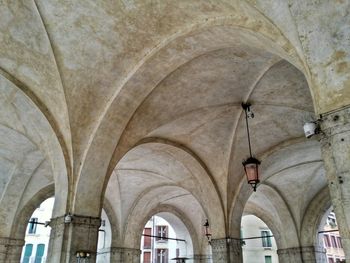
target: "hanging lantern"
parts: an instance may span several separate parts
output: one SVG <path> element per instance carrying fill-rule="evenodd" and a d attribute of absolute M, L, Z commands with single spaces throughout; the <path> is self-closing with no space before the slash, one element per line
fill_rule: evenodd
<path fill-rule="evenodd" d="M 211 239 L 210 226 L 207 218 L 206 221 L 204 225 L 203 224 L 204 228 L 204 233 L 208 240 L 209 245 L 211 243 Z"/>
<path fill-rule="evenodd" d="M 251 146 L 249 128 L 248 122 L 248 118 L 254 118 L 254 115 L 250 109 L 251 104 L 247 103 L 242 103 L 242 108 L 243 108 L 245 112 L 246 126 L 247 131 L 248 143 L 250 157 L 243 161 L 242 164 L 243 164 L 248 183 L 252 186 L 253 190 L 256 191 L 256 188 L 259 182 L 259 173 L 258 169 L 261 162 L 257 159 L 252 156 Z"/>
<path fill-rule="evenodd" d="M 243 161 L 243 164 L 248 183 L 252 186 L 253 190 L 256 191 L 257 184 L 260 182 L 259 179 L 259 175 L 258 168 L 260 164 L 260 161 L 253 157 L 249 157 L 247 160 Z"/>

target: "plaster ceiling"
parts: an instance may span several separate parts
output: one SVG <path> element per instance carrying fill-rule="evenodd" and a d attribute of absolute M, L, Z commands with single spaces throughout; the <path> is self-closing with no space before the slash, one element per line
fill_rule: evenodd
<path fill-rule="evenodd" d="M 62 177 L 63 182 L 67 180 L 63 158 L 57 139 L 47 121 L 41 113 L 29 99 L 10 81 L 0 76 L 0 165 L 1 169 L 0 184 L 0 220 L 5 227 L 1 228 L 1 236 L 9 235 L 14 218 L 17 214 L 37 192 L 49 185 L 54 184 L 54 177 Z M 58 168 L 62 169 L 61 172 L 53 172 Z M 58 205 L 56 209 L 60 209 Z"/>
<path fill-rule="evenodd" d="M 1 190 L 6 188 L 16 166 L 21 167 L 29 160 L 28 176 L 45 184 L 54 181 L 60 200 L 56 207 L 63 215 L 66 208 L 83 215 L 98 216 L 105 188 L 107 197 L 114 206 L 121 229 L 131 214 L 137 215 L 163 204 L 170 205 L 186 212 L 194 222 L 198 215 L 211 218 L 218 234 L 223 236 L 230 217 L 232 204 L 242 189 L 243 173 L 241 162 L 247 155 L 246 133 L 241 105 L 241 101 L 250 101 L 256 117 L 250 121 L 253 151 L 263 161 L 262 172 L 267 184 L 281 194 L 286 203 L 295 205 L 290 212 L 298 223 L 308 203 L 325 182 L 319 160 L 312 159 L 309 164 L 302 164 L 306 157 L 319 155 L 319 146 L 316 141 L 309 147 L 288 147 L 303 137 L 302 124 L 314 118 L 314 109 L 321 112 L 347 104 L 349 96 L 339 99 L 340 94 L 348 94 L 344 87 L 348 80 L 344 71 L 347 67 L 348 56 L 344 50 L 345 29 L 338 25 L 346 25 L 344 16 L 329 16 L 337 19 L 332 28 L 339 33 L 334 43 L 327 45 L 333 38 L 329 32 L 320 37 L 318 27 L 326 23 L 311 23 L 305 19 L 310 16 L 318 21 L 316 6 L 300 3 L 302 7 L 284 2 L 275 7 L 275 1 L 128 1 L 36 1 L 7 1 L 0 12 L 0 75 L 1 102 L 0 118 L 1 130 L 4 135 L 1 139 Z M 36 190 L 33 184 L 28 183 L 27 192 L 18 191 L 17 199 L 24 198 L 29 200 Z M 323 66 L 337 69 L 334 74 L 322 74 Z M 305 37 L 304 25 L 316 32 Z M 315 44 L 315 35 L 324 41 Z M 255 199 L 254 204 L 262 208 L 263 204 Z M 327 48 L 316 49 L 312 46 L 320 45 Z M 321 13 L 329 9 L 322 7 Z"/>
<path fill-rule="evenodd" d="M 245 214 L 255 214 L 260 217 L 267 220 L 267 224 L 276 231 L 276 235 L 282 237 L 282 232 L 286 231 L 284 227 L 286 224 L 291 228 L 295 228 L 298 234 L 303 227 L 303 222 L 305 215 L 310 208 L 310 204 L 316 196 L 326 188 L 327 184 L 321 159 L 321 155 L 318 142 L 314 140 L 310 140 L 283 146 L 265 159 L 264 167 L 262 177 L 264 181 L 262 186 L 248 199 Z M 298 236 L 293 240 L 293 235 L 288 232 L 289 240 L 279 240 L 281 246 L 289 246 L 297 244 Z M 314 218 L 322 215 L 314 214 Z"/>
<path fill-rule="evenodd" d="M 210 210 L 204 210 L 203 218 L 212 216 L 212 223 L 219 225 L 216 209 L 220 206 L 230 205 L 234 193 L 239 190 L 240 182 L 244 180 L 241 160 L 247 156 L 246 130 L 240 103 L 246 100 L 252 101 L 255 118 L 250 121 L 253 149 L 263 160 L 262 172 L 264 176 L 271 175 L 265 182 L 292 196 L 283 205 L 295 204 L 295 216 L 300 220 L 307 204 L 320 189 L 319 183 L 311 191 L 292 185 L 296 180 L 300 186 L 310 185 L 313 176 L 319 177 L 320 162 L 306 170 L 301 167 L 302 173 L 296 169 L 282 172 L 277 177 L 272 169 L 279 165 L 287 167 L 305 161 L 304 155 L 320 158 L 318 144 L 312 141 L 312 151 L 297 144 L 278 150 L 286 158 L 282 160 L 277 153 L 278 145 L 303 136 L 302 126 L 304 122 L 313 118 L 313 108 L 307 84 L 303 76 L 294 66 L 269 54 L 250 47 L 241 46 L 216 50 L 197 57 L 175 70 L 160 82 L 138 108 L 125 130 L 124 138 L 141 142 L 141 144 L 129 151 L 117 165 L 114 173 L 119 183 L 122 212 L 131 211 L 133 204 L 147 192 L 169 184 L 179 186 L 173 193 L 165 192 L 161 195 L 169 196 L 169 200 L 178 200 L 172 205 L 186 211 L 184 204 L 192 203 L 187 199 L 194 197 L 201 202 L 202 207 L 210 206 Z M 255 201 L 255 205 L 269 211 L 269 207 Z M 155 141 L 172 142 L 174 148 Z M 205 169 L 195 169 L 198 163 L 205 164 Z M 152 199 L 152 203 L 157 202 L 160 206 L 164 200 Z M 220 199 L 217 205 L 212 200 L 218 195 Z M 198 221 L 198 215 L 194 214 L 192 218 L 193 222 Z M 211 195 L 215 197 L 206 200 L 205 195 Z M 184 152 L 176 148 L 191 149 Z M 293 196 L 300 197 L 297 203 Z M 193 203 L 192 210 L 199 204 Z M 318 182 L 323 186 L 326 180 Z M 145 213 L 151 208 L 143 208 Z M 190 209 L 185 213 L 191 216 Z M 205 178 L 211 179 L 202 183 Z M 263 200 L 273 197 L 266 196 Z M 150 143 L 143 144 L 148 139 Z M 307 195 L 301 195 L 305 190 Z M 112 191 L 110 186 L 107 191 Z M 225 223 L 221 224 L 222 230 Z"/>

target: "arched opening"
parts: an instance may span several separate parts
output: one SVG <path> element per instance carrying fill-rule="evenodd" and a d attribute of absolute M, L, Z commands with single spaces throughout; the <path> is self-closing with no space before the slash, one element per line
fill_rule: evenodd
<path fill-rule="evenodd" d="M 99 229 L 97 248 L 97 253 L 96 262 L 99 263 L 106 263 L 110 262 L 110 253 L 112 238 L 112 227 L 109 219 L 104 209 L 102 209 L 101 216 L 101 225 Z"/>
<path fill-rule="evenodd" d="M 50 197 L 45 200 L 39 205 L 25 222 L 28 222 L 25 232 L 25 243 L 23 247 L 20 263 L 42 263 L 46 262 L 48 252 L 51 229 L 50 224 L 54 207 L 55 197 Z M 110 262 L 110 252 L 112 236 L 112 230 L 110 221 L 104 209 L 102 209 L 101 218 L 101 226 L 99 230 L 98 243 L 97 256 L 96 263 L 105 263 Z"/>
<path fill-rule="evenodd" d="M 326 262 L 329 263 L 345 262 L 345 255 L 341 238 L 338 227 L 338 222 L 337 224 L 336 216 L 333 210 L 333 207 L 330 207 L 324 214 L 320 223 L 318 232 L 317 241 L 320 247 L 324 248 L 326 255 Z"/>
<path fill-rule="evenodd" d="M 28 222 L 25 234 L 25 244 L 22 251 L 21 260 L 22 263 L 29 263 L 33 262 L 38 263 L 42 263 L 46 262 L 46 259 L 48 250 L 48 246 L 50 238 L 51 229 L 49 226 L 49 222 L 52 216 L 53 209 L 55 198 L 51 197 L 41 203 L 34 211 L 27 222 Z"/>
<path fill-rule="evenodd" d="M 261 219 L 256 216 L 252 215 L 246 215 L 242 217 L 241 228 L 242 249 L 243 255 L 243 262 L 246 263 L 264 262 L 265 263 L 278 263 L 277 246 L 276 241 L 271 230 Z"/>
<path fill-rule="evenodd" d="M 204 257 L 208 255 L 208 240 L 203 234 L 203 225 L 206 219 L 210 221 L 213 231 L 213 239 L 224 235 L 224 219 L 222 205 L 207 169 L 196 155 L 184 146 L 168 140 L 154 137 L 141 142 L 126 154 L 115 168 L 107 186 L 104 204 L 109 218 L 113 221 L 112 226 L 113 230 L 111 257 L 118 261 L 121 256 L 126 261 L 130 260 L 143 261 L 143 254 L 140 255 L 140 249 L 144 241 L 141 237 L 144 227 L 152 216 L 158 215 L 172 226 L 176 237 L 187 241 L 185 246 L 178 246 L 178 255 L 176 252 L 167 253 L 168 259 L 184 256 L 190 258 L 197 257 Z M 150 251 L 145 252 L 146 261 L 153 260 Z M 203 204 L 214 204 L 211 209 Z M 148 234 L 152 233 L 156 230 L 152 228 L 151 232 L 147 228 Z M 185 241 L 177 241 L 179 245 Z M 154 250 L 153 256 L 157 254 Z"/>
<path fill-rule="evenodd" d="M 178 217 L 168 212 L 162 212 L 154 215 L 148 220 L 143 230 L 140 249 L 141 249 L 141 254 L 140 263 L 165 263 L 176 258 L 180 258 L 187 259 L 186 262 L 193 262 L 193 257 L 194 257 L 192 240 L 190 234 L 185 225 Z"/>

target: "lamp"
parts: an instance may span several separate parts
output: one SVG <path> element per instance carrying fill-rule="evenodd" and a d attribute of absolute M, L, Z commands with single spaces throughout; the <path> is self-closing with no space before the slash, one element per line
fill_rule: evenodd
<path fill-rule="evenodd" d="M 258 168 L 261 163 L 260 161 L 252 156 L 251 146 L 249 128 L 248 122 L 248 118 L 254 118 L 254 115 L 250 108 L 251 104 L 249 103 L 242 103 L 242 109 L 243 107 L 245 113 L 246 125 L 248 141 L 249 152 L 250 156 L 245 160 L 241 163 L 243 164 L 248 183 L 251 185 L 255 193 L 257 185 L 260 181 L 259 180 L 259 173 Z"/>
<path fill-rule="evenodd" d="M 73 218 L 73 217 L 70 213 L 70 212 L 64 216 L 64 223 L 66 224 L 70 224 L 72 222 Z"/>
<path fill-rule="evenodd" d="M 210 226 L 207 218 L 206 221 L 204 225 L 203 224 L 204 228 L 204 233 L 208 240 L 208 243 L 211 244 L 211 239 Z"/>

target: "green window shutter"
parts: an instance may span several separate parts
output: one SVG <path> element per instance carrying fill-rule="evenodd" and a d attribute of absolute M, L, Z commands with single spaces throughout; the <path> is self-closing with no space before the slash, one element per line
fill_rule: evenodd
<path fill-rule="evenodd" d="M 265 256 L 265 263 L 272 263 L 272 257 L 270 256 Z"/>
<path fill-rule="evenodd" d="M 29 263 L 31 255 L 32 255 L 33 245 L 31 244 L 26 244 L 25 248 L 24 255 L 22 263 Z"/>
<path fill-rule="evenodd" d="M 42 258 L 44 254 L 45 246 L 44 244 L 38 244 L 36 254 L 34 263 L 40 263 L 42 262 Z"/>

